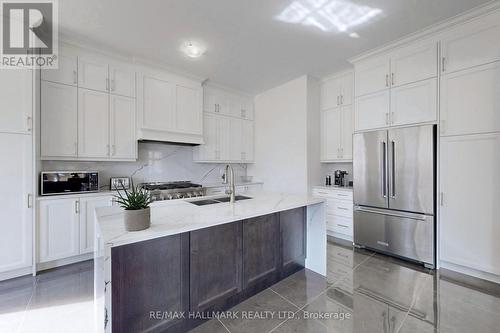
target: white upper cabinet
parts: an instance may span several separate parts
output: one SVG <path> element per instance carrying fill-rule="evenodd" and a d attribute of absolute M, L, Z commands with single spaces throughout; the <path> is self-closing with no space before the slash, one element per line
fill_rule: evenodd
<path fill-rule="evenodd" d="M 349 161 L 353 159 L 353 149 L 352 144 L 354 128 L 354 114 L 352 106 L 346 106 L 342 108 L 342 112 L 341 135 L 341 159 Z"/>
<path fill-rule="evenodd" d="M 123 159 L 137 159 L 136 124 L 135 99 L 122 96 L 112 95 L 110 97 L 110 132 L 109 130 L 111 150 L 110 154 L 112 158 Z"/>
<path fill-rule="evenodd" d="M 326 79 L 321 83 L 320 98 L 320 106 L 321 110 L 325 110 L 337 107 L 344 105 L 351 105 L 353 99 L 354 79 L 353 72 L 348 72 Z"/>
<path fill-rule="evenodd" d="M 204 90 L 204 103 L 203 107 L 204 111 L 209 112 L 228 115 L 232 115 L 229 109 L 230 102 L 226 92 L 216 88 L 206 87 Z"/>
<path fill-rule="evenodd" d="M 200 89 L 188 86 L 176 85 L 176 124 L 177 122 L 176 130 L 184 133 L 188 133 L 202 135 L 202 113 L 200 112 L 199 97 Z"/>
<path fill-rule="evenodd" d="M 356 63 L 355 68 L 355 96 L 361 96 L 373 93 L 390 88 L 390 57 L 387 55 L 386 55 Z"/>
<path fill-rule="evenodd" d="M 437 42 L 433 40 L 431 41 L 418 42 L 409 46 L 398 49 L 391 54 L 391 85 L 395 87 L 431 78 L 436 77 L 438 73 L 438 61 Z"/>
<path fill-rule="evenodd" d="M 76 158 L 78 154 L 78 139 L 77 135 L 78 131 L 78 93 L 76 87 L 49 82 L 41 82 L 41 155 L 42 159 L 65 158 L 71 157 Z"/>
<path fill-rule="evenodd" d="M 41 79 L 47 81 L 69 85 L 76 86 L 78 83 L 78 59 L 77 52 L 72 49 L 67 47 L 61 46 L 59 50 L 58 59 L 58 69 L 53 69 L 41 70 Z"/>
<path fill-rule="evenodd" d="M 108 62 L 104 58 L 97 56 L 84 54 L 79 56 L 78 61 L 78 86 L 82 88 L 91 89 L 105 92 L 109 90 L 108 67 Z"/>
<path fill-rule="evenodd" d="M 500 271 L 500 243 L 497 238 L 500 231 L 498 215 L 498 204 L 500 200 L 500 178 L 497 173 L 500 168 L 500 133 L 476 135 L 456 136 L 441 138 L 441 145 L 440 154 L 441 158 L 440 177 L 442 196 L 442 203 L 440 209 L 441 236 L 440 241 L 440 259 L 455 264 L 499 275 Z M 480 172 L 474 172 L 473 181 L 467 182 L 465 190 L 462 178 L 475 170 Z"/>
<path fill-rule="evenodd" d="M 449 73 L 479 65 L 485 64 L 500 60 L 500 24 L 500 13 L 496 12 L 489 15 L 458 26 L 442 35 L 441 39 L 442 71 L 445 73 Z"/>
<path fill-rule="evenodd" d="M 80 204 L 79 199 L 58 199 L 54 200 L 48 200 L 40 201 L 39 206 L 39 262 L 46 262 L 78 255 L 80 250 L 79 245 L 79 216 Z"/>
<path fill-rule="evenodd" d="M 138 113 L 138 139 L 198 144 L 203 143 L 202 122 L 202 88 L 199 82 L 181 77 L 162 71 L 144 67 L 138 75 L 138 93 L 137 97 Z"/>
<path fill-rule="evenodd" d="M 355 130 L 358 131 L 383 128 L 390 126 L 390 105 L 391 101 L 390 96 L 390 90 L 385 90 L 380 92 L 355 98 Z"/>
<path fill-rule="evenodd" d="M 80 207 L 79 212 L 79 254 L 92 253 L 94 250 L 95 216 L 95 209 L 102 207 L 108 207 L 112 205 L 112 197 L 105 196 L 103 197 L 83 197 L 79 199 L 79 203 Z"/>
<path fill-rule="evenodd" d="M 135 97 L 136 89 L 136 76 L 135 72 L 131 67 L 124 64 L 120 64 L 115 62 L 109 65 L 109 92 L 113 94 L 130 97 Z"/>
<path fill-rule="evenodd" d="M 240 104 L 241 108 L 240 117 L 244 119 L 253 120 L 254 118 L 254 113 L 253 98 L 244 96 L 240 98 Z"/>
<path fill-rule="evenodd" d="M 0 221 L 3 229 L 0 235 L 0 273 L 25 268 L 29 268 L 32 264 L 32 224 L 33 184 L 33 161 L 32 136 L 28 135 L 5 133 L 0 133 L 0 154 L 3 158 L 0 164 L 0 173 L 4 176 L 0 177 L 0 200 L 2 207 L 0 214 Z"/>
<path fill-rule="evenodd" d="M 334 161 L 340 159 L 341 135 L 341 108 L 335 108 L 325 111 L 321 111 L 321 161 L 324 162 Z"/>
<path fill-rule="evenodd" d="M 402 125 L 414 124 L 437 121 L 437 80 L 434 78 L 420 81 L 402 86 L 396 87 L 391 90 L 391 108 L 390 123 L 395 126 Z"/>
<path fill-rule="evenodd" d="M 204 116 L 203 126 L 204 128 L 203 132 L 204 134 L 204 144 L 194 148 L 193 153 L 194 160 L 199 161 L 216 161 L 218 154 L 217 155 L 218 143 L 218 130 L 217 119 L 216 115 L 209 113 L 205 113 Z"/>
<path fill-rule="evenodd" d="M 473 68 L 448 74 L 441 77 L 441 135 L 458 135 L 482 133 L 500 131 L 500 62 L 474 67 Z"/>
<path fill-rule="evenodd" d="M 109 95 L 102 92 L 84 89 L 79 89 L 78 100 L 78 156 L 88 158 L 104 158 L 109 157 L 110 153 L 109 138 Z"/>
<path fill-rule="evenodd" d="M 242 149 L 241 160 L 244 162 L 250 162 L 254 160 L 254 122 L 249 120 L 242 120 Z"/>
<path fill-rule="evenodd" d="M 26 69 L 2 69 L 0 77 L 0 132 L 28 134 L 32 131 L 33 121 L 33 74 L 32 70 Z"/>

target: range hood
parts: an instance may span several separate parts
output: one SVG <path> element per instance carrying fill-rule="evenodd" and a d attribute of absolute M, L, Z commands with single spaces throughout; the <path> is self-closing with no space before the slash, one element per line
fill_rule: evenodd
<path fill-rule="evenodd" d="M 140 142 L 159 142 L 173 144 L 182 144 L 195 146 L 196 145 L 204 144 L 204 139 L 202 134 L 194 134 L 175 132 L 163 131 L 148 129 L 138 129 L 137 134 L 137 140 Z"/>

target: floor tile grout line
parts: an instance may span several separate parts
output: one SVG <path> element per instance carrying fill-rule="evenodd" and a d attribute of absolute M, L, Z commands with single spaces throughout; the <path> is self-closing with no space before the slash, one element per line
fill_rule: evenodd
<path fill-rule="evenodd" d="M 217 319 L 221 324 L 227 331 L 228 333 L 232 333 L 231 332 L 227 327 L 220 319 L 218 316 Z"/>
<path fill-rule="evenodd" d="M 294 303 L 289 300 L 285 297 L 273 289 L 271 288 L 269 288 L 269 289 L 280 297 L 294 306 L 298 309 L 300 310 L 300 307 Z"/>
<path fill-rule="evenodd" d="M 279 327 L 283 325 L 285 323 L 291 319 L 290 317 L 286 319 L 280 323 L 275 327 L 269 331 L 267 332 L 270 333 L 274 331 Z M 293 316 L 294 318 L 296 314 L 300 312 L 302 308 L 299 308 L 298 310 L 294 312 Z"/>

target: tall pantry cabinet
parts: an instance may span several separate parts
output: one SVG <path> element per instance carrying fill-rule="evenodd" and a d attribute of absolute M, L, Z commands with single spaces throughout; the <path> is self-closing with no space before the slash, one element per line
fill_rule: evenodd
<path fill-rule="evenodd" d="M 31 273 L 32 267 L 32 248 L 33 196 L 34 192 L 33 171 L 33 81 L 34 70 L 16 68 L 10 69 L 2 68 L 0 78 L 0 154 L 2 158 L 0 165 L 0 201 L 2 205 L 0 212 L 0 227 L 2 231 L 0 235 L 0 280 L 3 280 Z"/>

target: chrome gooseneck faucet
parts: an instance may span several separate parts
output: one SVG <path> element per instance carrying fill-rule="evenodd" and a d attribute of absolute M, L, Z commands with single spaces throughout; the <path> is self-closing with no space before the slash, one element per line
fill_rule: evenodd
<path fill-rule="evenodd" d="M 235 203 L 236 199 L 235 192 L 235 188 L 234 171 L 231 165 L 227 164 L 225 167 L 224 176 L 224 184 L 229 184 L 229 188 L 227 190 L 226 188 L 226 192 L 230 197 L 230 203 Z"/>

